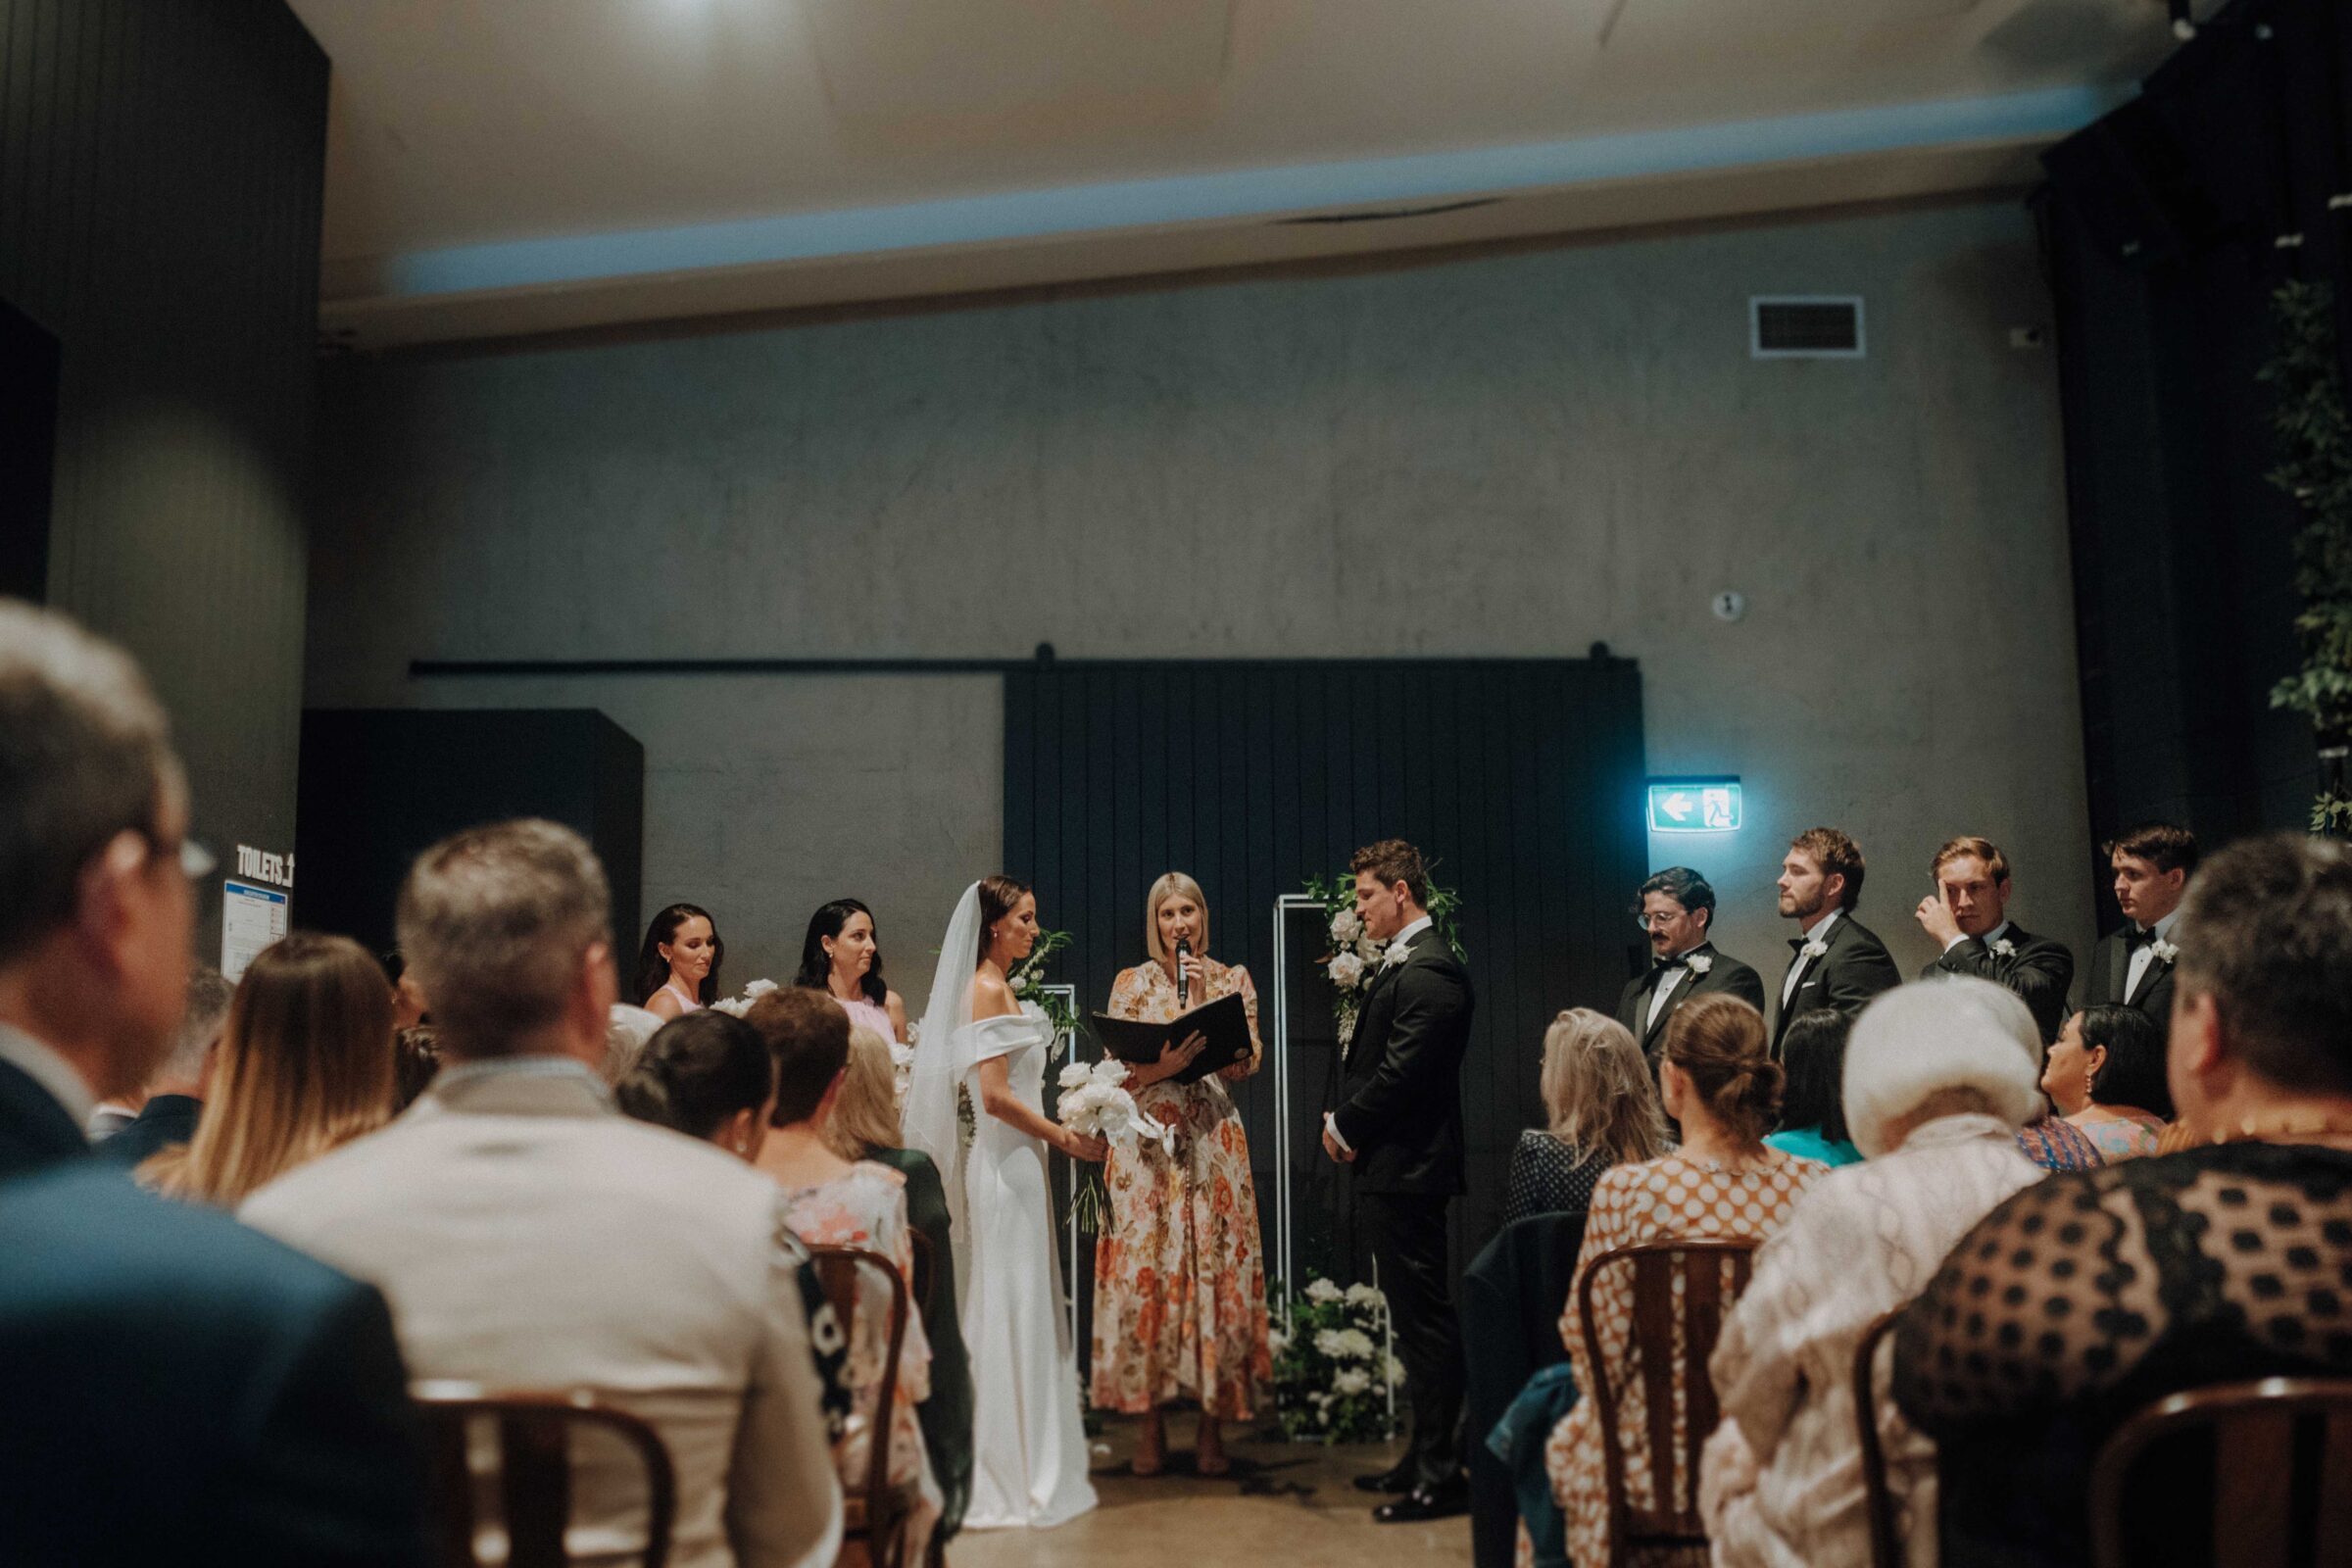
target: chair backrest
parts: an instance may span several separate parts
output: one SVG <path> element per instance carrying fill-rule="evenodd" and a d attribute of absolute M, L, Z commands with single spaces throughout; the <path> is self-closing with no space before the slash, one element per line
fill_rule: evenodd
<path fill-rule="evenodd" d="M 934 1273 L 934 1251 L 929 1236 L 918 1230 L 908 1231 L 913 1256 L 911 1274 L 913 1308 L 918 1314 L 927 1311 L 930 1304 Z"/>
<path fill-rule="evenodd" d="M 2128 1546 L 2132 1474 L 2150 1449 L 2187 1436 L 2210 1436 L 2212 1469 L 2212 1532 L 2208 1553 L 2186 1550 L 2183 1557 L 2223 1568 L 2285 1568 L 2290 1563 L 2352 1563 L 2352 1379 L 2275 1379 L 2211 1386 L 2171 1396 L 2132 1415 L 2104 1443 L 2091 1469 L 2089 1505 L 2094 1564 L 2099 1568 L 2124 1568 Z M 2298 1428 L 2307 1460 L 2298 1464 Z"/>
<path fill-rule="evenodd" d="M 1881 1315 L 1864 1331 L 1854 1352 L 1852 1384 L 1873 1568 L 1901 1568 L 1904 1555 L 1878 1422 L 1877 1352 L 1899 1316 L 1900 1308 Z"/>
<path fill-rule="evenodd" d="M 858 1284 L 862 1274 L 879 1284 L 888 1302 L 884 1353 L 868 1436 L 868 1458 L 862 1523 L 854 1520 L 850 1534 L 866 1537 L 870 1555 L 876 1563 L 896 1563 L 897 1548 L 894 1541 L 888 1552 L 882 1550 L 887 1525 L 897 1514 L 889 1473 L 898 1378 L 909 1315 L 909 1292 L 894 1259 L 869 1250 L 834 1246 L 811 1246 L 808 1249 L 821 1286 L 853 1348 L 860 1342 L 860 1315 L 872 1307 Z"/>
<path fill-rule="evenodd" d="M 411 1391 L 425 1427 L 433 1486 L 435 1552 L 440 1568 L 478 1568 L 476 1497 L 468 1436 L 477 1419 L 495 1423 L 499 1456 L 498 1487 L 507 1541 L 505 1568 L 564 1568 L 571 1497 L 570 1437 L 576 1428 L 598 1429 L 617 1437 L 642 1464 L 648 1494 L 646 1541 L 639 1557 L 641 1568 L 664 1568 L 675 1518 L 675 1478 L 669 1454 L 658 1432 L 646 1421 L 581 1391 L 490 1391 L 465 1383 L 426 1382 Z"/>
<path fill-rule="evenodd" d="M 1719 1407 L 1707 1369 L 1727 1309 L 1747 1285 L 1757 1242 L 1747 1239 L 1686 1239 L 1639 1244 L 1614 1250 L 1593 1260 L 1581 1277 L 1577 1303 L 1602 1441 L 1608 1494 L 1612 1562 L 1629 1562 L 1636 1546 L 1694 1546 L 1707 1541 L 1695 1502 L 1702 1446 L 1719 1421 Z M 1632 1343 L 1640 1352 L 1653 1506 L 1636 1509 L 1626 1496 L 1626 1465 L 1616 1414 L 1624 1390 L 1613 1386 L 1603 1356 L 1593 1303 L 1594 1283 L 1610 1267 L 1630 1267 L 1633 1274 Z M 1687 1416 L 1683 1449 L 1678 1454 L 1673 1420 L 1679 1384 Z M 1688 1507 L 1676 1506 L 1678 1477 L 1687 1480 Z M 1679 1323 L 1682 1357 L 1673 1355 Z M 1678 1313 L 1675 1285 L 1682 1285 Z"/>

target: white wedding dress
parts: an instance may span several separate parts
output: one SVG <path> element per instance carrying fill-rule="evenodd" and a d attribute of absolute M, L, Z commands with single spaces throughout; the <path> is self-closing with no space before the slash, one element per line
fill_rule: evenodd
<path fill-rule="evenodd" d="M 1014 1093 L 1038 1109 L 1053 1036 L 1047 1023 L 1027 1013 L 970 1021 L 969 997 L 979 931 L 976 884 L 951 923 L 907 1095 L 906 1134 L 943 1171 L 953 1219 L 960 1316 L 974 1386 L 974 1473 L 964 1528 L 1052 1527 L 1084 1513 L 1098 1501 L 1088 1477 L 1089 1450 L 1081 1420 L 1080 1386 L 1062 1305 L 1046 1146 L 979 1109 L 978 1062 L 1004 1056 Z M 977 1115 L 969 1152 L 962 1151 L 956 1123 L 955 1088 L 964 1084 Z"/>

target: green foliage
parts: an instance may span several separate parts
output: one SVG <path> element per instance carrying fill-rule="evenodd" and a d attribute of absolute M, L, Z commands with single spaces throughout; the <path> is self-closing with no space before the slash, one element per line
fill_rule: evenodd
<path fill-rule="evenodd" d="M 2306 519 L 2295 543 L 2296 586 L 2304 606 L 2294 624 L 2304 659 L 2302 668 L 2273 688 L 2271 705 L 2304 713 L 2310 719 L 2324 750 L 2341 747 L 2352 730 L 2352 426 L 2337 356 L 2337 330 L 2332 291 L 2326 285 L 2290 281 L 2273 295 L 2278 350 L 2258 377 L 2276 390 L 2272 420 L 2281 459 L 2268 477 L 2293 499 Z M 2316 800 L 2313 832 L 2340 836 L 2352 831 L 2352 800 L 2331 789 Z"/>
<path fill-rule="evenodd" d="M 1045 990 L 1048 959 L 1073 945 L 1074 938 L 1069 931 L 1054 930 L 1041 932 L 1029 956 L 1013 968 L 1006 980 L 1017 1001 L 1038 1005 L 1055 1034 L 1056 1054 L 1064 1041 L 1075 1043 L 1084 1033 L 1084 1013 L 1072 997 Z"/>

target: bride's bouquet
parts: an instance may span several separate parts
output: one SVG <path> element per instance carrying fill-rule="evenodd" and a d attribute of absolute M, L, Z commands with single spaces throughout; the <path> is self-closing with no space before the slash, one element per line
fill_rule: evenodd
<path fill-rule="evenodd" d="M 1156 1143 L 1164 1152 L 1173 1152 L 1173 1131 L 1143 1112 L 1126 1087 L 1127 1063 L 1108 1057 L 1092 1065 L 1074 1061 L 1063 1066 L 1058 1081 L 1061 1092 L 1056 1106 L 1058 1122 L 1081 1135 L 1096 1137 L 1120 1148 L 1131 1148 L 1141 1141 Z M 1099 1236 L 1106 1200 L 1100 1170 L 1083 1166 L 1074 1177 L 1072 1208 L 1081 1232 Z"/>

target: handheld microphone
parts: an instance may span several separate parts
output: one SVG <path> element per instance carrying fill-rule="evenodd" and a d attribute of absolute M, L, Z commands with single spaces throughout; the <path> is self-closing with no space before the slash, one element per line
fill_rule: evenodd
<path fill-rule="evenodd" d="M 1188 940 L 1180 939 L 1176 947 L 1178 1002 L 1181 1008 L 1189 1005 L 1189 976 L 1184 960 L 1191 956 L 1192 951 Z"/>

